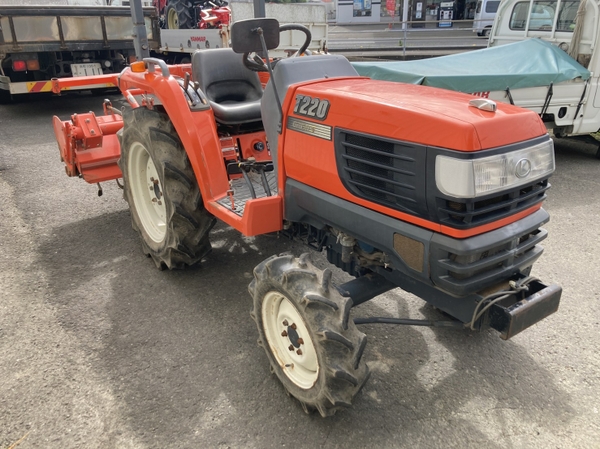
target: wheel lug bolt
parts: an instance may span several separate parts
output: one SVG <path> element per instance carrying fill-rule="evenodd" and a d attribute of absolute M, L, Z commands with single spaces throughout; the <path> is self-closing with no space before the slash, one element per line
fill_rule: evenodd
<path fill-rule="evenodd" d="M 301 349 L 299 349 L 296 351 L 297 355 L 302 355 L 302 353 Z"/>
<path fill-rule="evenodd" d="M 294 351 L 294 346 L 292 345 L 290 345 L 288 349 L 290 350 L 288 351 Z"/>
<path fill-rule="evenodd" d="M 152 179 L 153 183 L 156 185 L 160 184 L 159 183 L 159 180 L 157 179 Z"/>
<path fill-rule="evenodd" d="M 282 324 L 284 325 L 282 326 L 288 326 L 289 324 L 287 320 L 284 320 Z"/>
<path fill-rule="evenodd" d="M 288 335 L 287 331 L 284 330 L 281 334 L 282 337 L 287 337 Z"/>
<path fill-rule="evenodd" d="M 160 201 L 159 200 L 157 204 L 159 205 L 162 205 L 162 202 Z"/>
<path fill-rule="evenodd" d="M 152 177 L 150 177 L 150 181 L 153 182 L 154 182 L 154 178 Z"/>
<path fill-rule="evenodd" d="M 294 330 L 298 329 L 297 328 L 296 324 L 294 323 L 292 323 L 290 327 Z"/>
<path fill-rule="evenodd" d="M 157 202 L 157 199 L 156 198 L 152 198 L 152 202 Z"/>
<path fill-rule="evenodd" d="M 304 342 L 302 338 L 301 337 L 297 339 L 298 344 L 300 344 L 300 345 L 304 344 Z"/>

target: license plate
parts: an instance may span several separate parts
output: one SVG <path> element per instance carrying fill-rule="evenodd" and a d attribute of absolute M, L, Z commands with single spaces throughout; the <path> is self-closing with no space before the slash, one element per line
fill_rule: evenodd
<path fill-rule="evenodd" d="M 101 75 L 103 74 L 101 66 L 99 63 L 84 63 L 82 64 L 71 64 L 71 69 L 73 76 L 82 76 Z"/>

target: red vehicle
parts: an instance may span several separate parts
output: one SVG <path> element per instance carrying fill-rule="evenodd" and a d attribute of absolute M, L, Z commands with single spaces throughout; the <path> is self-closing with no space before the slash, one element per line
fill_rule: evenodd
<path fill-rule="evenodd" d="M 272 370 L 307 412 L 317 409 L 323 417 L 349 405 L 368 378 L 369 370 L 362 358 L 367 336 L 358 329 L 360 324 L 377 322 L 445 326 L 477 330 L 493 327 L 505 340 L 557 311 L 562 288 L 545 284 L 530 275 L 533 263 L 543 254 L 540 242 L 548 236 L 542 226 L 550 218 L 542 206 L 554 167 L 553 143 L 536 113 L 513 106 L 440 89 L 360 78 L 344 56 L 310 56 L 264 61 L 253 53 L 278 47 L 279 27 L 274 18 L 235 22 L 231 29 L 232 48 L 196 51 L 191 65 L 171 66 L 152 58 L 131 64 L 115 81 L 132 107 L 121 116 L 106 102 L 104 118 L 91 113 L 74 115 L 70 122 L 54 118 L 55 131 L 67 173 L 94 183 L 122 177 L 125 199 L 129 202 L 133 228 L 141 235 L 144 251 L 161 268 L 180 268 L 200 262 L 210 251 L 210 229 L 220 219 L 247 236 L 277 232 L 298 240 L 319 251 L 326 251 L 328 261 L 350 274 L 353 280 L 334 286 L 330 269 L 317 269 L 307 256 L 273 255 L 257 266 L 249 290 L 255 304 L 252 315 Z M 387 318 L 350 318 L 351 309 L 396 286 L 413 293 L 452 317 L 436 322 Z M 256 70 L 270 73 L 264 90 Z M 85 81 L 57 81 L 56 91 L 64 84 Z"/>
<path fill-rule="evenodd" d="M 220 28 L 224 25 L 229 25 L 231 15 L 231 11 L 226 0 L 155 0 L 155 6 L 161 15 L 164 14 L 166 28 L 170 29 L 215 28 Z"/>

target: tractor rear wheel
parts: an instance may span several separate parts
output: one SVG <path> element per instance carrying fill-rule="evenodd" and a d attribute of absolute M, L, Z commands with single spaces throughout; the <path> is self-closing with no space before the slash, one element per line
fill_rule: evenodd
<path fill-rule="evenodd" d="M 189 29 L 193 28 L 193 12 L 191 3 L 187 0 L 169 0 L 165 12 L 167 28 L 170 29 Z"/>
<path fill-rule="evenodd" d="M 205 209 L 195 176 L 185 152 L 174 128 L 166 114 L 141 108 L 124 112 L 124 127 L 120 136 L 121 154 L 119 165 L 123 173 L 124 189 L 124 197 L 129 204 L 133 228 L 140 234 L 144 253 L 151 257 L 159 269 L 183 268 L 198 262 L 210 251 L 209 232 L 215 223 L 215 218 Z"/>
<path fill-rule="evenodd" d="M 331 270 L 318 270 L 308 259 L 308 255 L 304 253 L 299 259 L 289 255 L 274 256 L 264 261 L 254 269 L 254 279 L 248 287 L 253 298 L 254 308 L 251 315 L 258 325 L 259 343 L 265 350 L 273 371 L 289 394 L 299 400 L 306 413 L 316 410 L 324 417 L 332 415 L 339 409 L 350 407 L 353 399 L 368 379 L 369 373 L 367 365 L 361 360 L 366 344 L 366 335 L 360 332 L 350 318 L 351 299 L 342 297 L 331 284 Z"/>

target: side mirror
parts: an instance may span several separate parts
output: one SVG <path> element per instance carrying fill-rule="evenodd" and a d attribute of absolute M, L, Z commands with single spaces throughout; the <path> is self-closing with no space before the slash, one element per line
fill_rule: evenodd
<path fill-rule="evenodd" d="M 260 37 L 259 30 L 261 30 L 268 50 L 274 49 L 278 47 L 280 42 L 279 23 L 276 19 L 270 18 L 261 18 L 257 19 L 248 19 L 235 22 L 231 27 L 231 42 L 232 48 L 235 53 L 240 53 L 261 52 L 263 49 Z"/>

